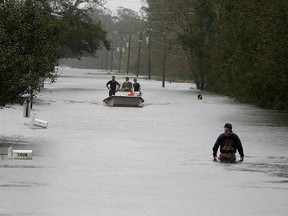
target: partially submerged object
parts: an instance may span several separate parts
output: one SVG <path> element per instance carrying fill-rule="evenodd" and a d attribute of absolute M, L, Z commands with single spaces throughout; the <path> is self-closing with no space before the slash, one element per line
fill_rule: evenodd
<path fill-rule="evenodd" d="M 5 158 L 12 159 L 10 158 L 16 159 L 20 159 L 31 160 L 32 158 L 32 150 L 14 150 L 12 145 L 11 143 L 7 143 L 1 144 L 0 142 L 0 153 L 1 157 L 7 159 Z"/>
<path fill-rule="evenodd" d="M 41 119 L 36 119 L 36 110 L 33 114 L 32 119 L 31 117 L 31 122 L 29 123 L 24 123 L 24 125 L 28 126 L 32 129 L 47 129 L 48 125 L 48 121 L 40 120 Z"/>
<path fill-rule="evenodd" d="M 31 160 L 32 158 L 32 150 L 13 150 L 13 158 L 16 159 L 22 159 Z"/>
<path fill-rule="evenodd" d="M 10 158 L 11 158 L 13 154 L 13 148 L 11 143 L 0 143 L 0 154 L 3 158 L 4 155 L 7 155 L 9 159 Z"/>
<path fill-rule="evenodd" d="M 143 93 L 139 92 L 132 93 L 128 92 L 117 92 L 114 96 L 110 96 L 102 101 L 106 103 L 106 105 L 111 106 L 131 107 L 137 107 L 141 106 L 144 101 L 145 100 L 141 97 Z"/>
<path fill-rule="evenodd" d="M 36 119 L 36 110 L 33 114 L 32 118 L 31 119 L 30 128 L 34 129 L 37 128 L 43 128 L 47 129 L 48 125 L 48 121 L 40 120 L 41 119 Z"/>

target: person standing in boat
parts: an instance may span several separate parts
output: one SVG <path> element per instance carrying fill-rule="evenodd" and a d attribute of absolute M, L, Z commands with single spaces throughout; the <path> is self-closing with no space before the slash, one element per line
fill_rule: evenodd
<path fill-rule="evenodd" d="M 133 89 L 134 87 L 134 92 L 140 92 L 141 91 L 141 87 L 139 83 L 137 82 L 137 78 L 134 78 Z"/>
<path fill-rule="evenodd" d="M 226 123 L 224 126 L 224 133 L 221 134 L 216 141 L 212 150 L 213 150 L 213 156 L 214 160 L 217 160 L 217 153 L 219 146 L 220 148 L 220 153 L 219 160 L 223 162 L 234 162 L 236 161 L 236 157 L 235 155 L 237 150 L 240 155 L 240 161 L 243 161 L 244 157 L 243 149 L 242 144 L 237 134 L 233 133 L 232 129 L 232 125 L 230 123 Z"/>
<path fill-rule="evenodd" d="M 115 80 L 115 76 L 112 76 L 112 79 L 108 82 L 107 82 L 106 86 L 109 90 L 109 96 L 115 95 L 116 91 L 118 91 L 120 87 L 120 84 Z M 118 89 L 117 87 L 118 85 Z"/>
<path fill-rule="evenodd" d="M 129 77 L 126 77 L 124 83 L 123 81 L 122 87 L 123 91 L 128 92 L 132 92 L 132 84 L 129 80 Z"/>

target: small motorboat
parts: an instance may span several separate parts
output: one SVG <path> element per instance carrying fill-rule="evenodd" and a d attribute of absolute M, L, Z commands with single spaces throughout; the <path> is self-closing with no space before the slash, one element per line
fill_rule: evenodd
<path fill-rule="evenodd" d="M 116 92 L 116 94 L 105 99 L 102 101 L 105 102 L 107 106 L 112 106 L 131 107 L 140 107 L 144 101 L 145 100 L 141 97 L 143 93 L 139 92 L 133 92 L 135 93 L 129 92 Z"/>

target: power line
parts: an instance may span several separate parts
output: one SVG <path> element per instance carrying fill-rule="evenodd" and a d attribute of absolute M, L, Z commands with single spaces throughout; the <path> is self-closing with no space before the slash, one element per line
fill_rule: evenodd
<path fill-rule="evenodd" d="M 172 46 L 168 44 L 165 44 L 156 40 L 152 39 L 149 39 L 152 40 L 154 42 L 163 46 L 167 46 L 171 47 L 175 49 L 183 49 L 182 46 Z"/>
<path fill-rule="evenodd" d="M 176 58 L 187 59 L 187 57 L 185 56 L 181 56 L 173 54 L 167 53 L 164 52 L 156 48 L 153 48 L 154 51 L 164 54 L 167 54 L 168 56 L 172 56 Z"/>

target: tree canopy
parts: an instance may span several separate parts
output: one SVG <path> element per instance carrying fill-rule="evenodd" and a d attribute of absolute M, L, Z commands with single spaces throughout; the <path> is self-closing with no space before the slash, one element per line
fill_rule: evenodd
<path fill-rule="evenodd" d="M 288 2 L 280 0 L 254 1 L 248 0 L 235 1 L 233 0 L 213 0 L 209 1 L 203 0 L 147 0 L 148 6 L 146 10 L 149 20 L 157 19 L 168 24 L 170 30 L 176 33 L 177 41 L 182 47 L 186 54 L 191 73 L 198 89 L 206 89 L 227 95 L 242 101 L 247 101 L 262 107 L 280 109 L 287 109 L 288 99 L 288 58 L 287 60 L 288 52 L 287 46 L 288 42 L 288 24 L 287 20 L 288 10 Z M 161 30 L 161 25 L 157 30 Z"/>
<path fill-rule="evenodd" d="M 66 57 L 76 57 L 80 58 L 84 53 L 92 53 L 104 46 L 109 48 L 109 43 L 106 37 L 106 32 L 102 27 L 100 22 L 96 22 L 88 16 L 88 9 L 82 9 L 78 6 L 86 1 L 59 1 L 29 0 L 23 1 L 7 0 L 1 3 L 0 12 L 0 106 L 18 101 L 21 96 L 27 93 L 33 96 L 33 92 L 39 88 L 43 81 L 48 78 L 54 81 L 55 77 L 54 68 L 58 63 L 59 59 Z"/>
<path fill-rule="evenodd" d="M 6 0 L 0 9 L 0 67 L 1 85 L 0 99 L 1 105 L 12 102 L 22 94 L 37 89 L 42 79 L 53 78 L 53 68 L 60 58 L 80 58 L 88 54 L 96 54 L 100 57 L 96 63 L 103 65 L 106 58 L 106 70 L 111 59 L 111 69 L 117 67 L 123 70 L 126 63 L 128 72 L 130 62 L 133 72 L 140 69 L 140 74 L 147 75 L 151 68 L 153 75 L 163 76 L 163 84 L 167 76 L 171 79 L 193 79 L 198 89 L 205 89 L 227 95 L 231 97 L 263 107 L 283 110 L 287 110 L 288 98 L 288 58 L 288 25 L 287 19 L 288 2 L 280 0 L 255 1 L 247 0 L 236 1 L 228 0 L 147 0 L 147 7 L 143 8 L 146 15 L 144 19 L 132 10 L 124 8 L 118 8 L 117 15 L 113 16 L 103 10 L 104 0 L 25 0 Z M 131 54 L 127 52 L 129 42 L 129 47 Z"/>

